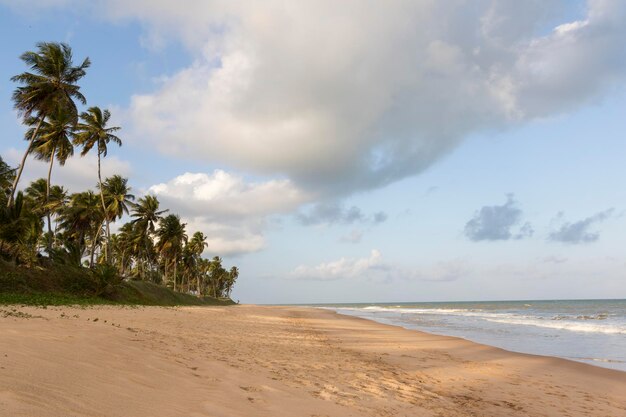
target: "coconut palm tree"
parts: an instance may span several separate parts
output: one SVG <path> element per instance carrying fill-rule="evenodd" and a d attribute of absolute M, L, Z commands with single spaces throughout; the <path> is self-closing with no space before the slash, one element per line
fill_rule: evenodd
<path fill-rule="evenodd" d="M 156 247 L 164 262 L 165 281 L 168 280 L 169 265 L 173 265 L 174 268 L 172 280 L 173 284 L 173 289 L 176 290 L 177 272 L 177 264 L 183 248 L 183 243 L 187 241 L 187 235 L 185 231 L 185 224 L 181 222 L 180 217 L 174 214 L 170 214 L 162 219 L 159 223 L 159 227 L 156 232 L 158 239 Z"/>
<path fill-rule="evenodd" d="M 76 84 L 86 73 L 86 69 L 91 65 L 88 57 L 78 66 L 74 66 L 72 58 L 72 50 L 67 44 L 42 42 L 37 44 L 37 52 L 29 51 L 21 55 L 20 59 L 30 68 L 31 72 L 25 72 L 11 78 L 11 80 L 20 84 L 15 90 L 12 96 L 14 107 L 25 120 L 33 118 L 36 122 L 26 150 L 23 156 L 13 183 L 7 204 L 11 205 L 28 155 L 31 151 L 32 143 L 37 135 L 39 129 L 47 116 L 55 112 L 57 108 L 61 107 L 68 111 L 76 123 L 78 117 L 78 113 L 74 99 L 85 105 L 86 100 L 80 91 L 80 87 Z"/>
<path fill-rule="evenodd" d="M 40 217 L 35 214 L 24 197 L 21 191 L 17 193 L 14 204 L 8 207 L 1 207 L 0 212 L 0 256 L 9 258 L 15 262 L 20 262 L 31 264 L 36 259 L 37 245 L 42 229 L 42 222 Z"/>
<path fill-rule="evenodd" d="M 90 266 L 93 266 L 95 251 L 100 239 L 104 215 L 101 208 L 99 198 L 92 190 L 71 195 L 68 205 L 61 211 L 60 218 L 60 227 L 64 233 L 65 240 L 70 241 L 74 241 L 79 246 L 81 254 L 84 253 L 87 237 L 90 241 Z"/>
<path fill-rule="evenodd" d="M 74 140 L 74 144 L 78 146 L 82 146 L 81 156 L 85 155 L 95 146 L 97 150 L 98 162 L 97 171 L 101 202 L 104 212 L 106 208 L 102 184 L 101 171 L 101 158 L 107 156 L 108 150 L 108 144 L 111 142 L 121 146 L 123 141 L 113 133 L 121 129 L 118 127 L 106 127 L 111 115 L 108 109 L 103 111 L 98 107 L 94 106 L 89 108 L 87 112 L 83 112 L 80 116 L 82 122 L 77 125 Z M 108 240 L 110 237 L 108 218 L 105 216 L 107 235 Z"/>
<path fill-rule="evenodd" d="M 169 209 L 159 210 L 160 203 L 156 197 L 151 195 L 147 195 L 139 199 L 136 204 L 133 205 L 131 217 L 135 218 L 131 222 L 137 225 L 142 232 L 147 236 L 154 234 L 156 223 L 161 219 L 163 214 L 169 211 Z"/>
<path fill-rule="evenodd" d="M 222 265 L 222 259 L 218 256 L 214 256 L 211 261 L 209 268 L 209 278 L 211 287 L 212 287 L 213 297 L 217 297 L 221 296 L 224 283 L 227 272 Z"/>
<path fill-rule="evenodd" d="M 197 283 L 196 287 L 200 289 L 200 275 L 198 272 L 198 262 L 202 253 L 207 246 L 206 237 L 202 232 L 195 232 L 194 234 L 185 247 L 183 251 L 183 266 L 185 271 L 184 276 L 187 281 L 187 288 L 191 287 L 191 281 L 192 277 L 196 277 Z"/>
<path fill-rule="evenodd" d="M 120 219 L 125 214 L 129 214 L 129 206 L 133 205 L 134 195 L 129 193 L 131 189 L 128 185 L 128 179 L 124 178 L 119 175 L 115 175 L 105 179 L 104 183 L 99 184 L 100 191 L 104 198 L 104 203 L 103 207 L 105 214 L 104 218 L 106 223 L 107 243 L 110 238 L 110 223 L 116 219 Z M 108 244 L 105 253 L 105 260 L 108 260 Z"/>
<path fill-rule="evenodd" d="M 168 210 L 159 210 L 159 201 L 155 196 L 147 195 L 138 200 L 131 210 L 132 224 L 135 225 L 135 230 L 137 237 L 143 244 L 138 248 L 140 252 L 138 262 L 140 269 L 140 276 L 144 278 L 145 269 L 146 264 L 150 265 L 151 261 L 154 260 L 154 246 L 152 238 L 155 232 L 155 225 Z"/>
<path fill-rule="evenodd" d="M 9 166 L 0 155 L 0 202 L 4 203 L 4 198 L 8 198 L 8 193 L 14 178 L 14 173 L 16 169 Z"/>
<path fill-rule="evenodd" d="M 228 274 L 228 278 L 226 286 L 226 297 L 230 297 L 231 292 L 234 285 L 239 275 L 239 271 L 237 267 L 233 266 L 230 270 Z"/>
<path fill-rule="evenodd" d="M 58 107 L 43 122 L 38 124 L 39 128 L 31 127 L 26 134 L 27 137 L 35 137 L 31 145 L 31 151 L 37 159 L 49 162 L 49 166 L 46 187 L 46 196 L 45 205 L 47 205 L 50 199 L 51 175 L 55 158 L 62 167 L 68 158 L 73 155 L 74 151 L 72 143 L 73 131 L 75 124 L 74 118 L 68 110 L 62 107 Z M 47 213 L 48 233 L 52 234 L 51 220 L 49 212 Z M 30 123 L 36 123 L 35 119 L 31 118 Z"/>
<path fill-rule="evenodd" d="M 190 241 L 189 242 L 189 246 L 192 253 L 198 257 L 204 252 L 204 250 L 208 245 L 207 241 L 206 243 L 207 237 L 203 233 L 198 231 L 194 233 Z"/>
<path fill-rule="evenodd" d="M 138 250 L 140 243 L 137 238 L 136 227 L 131 223 L 125 223 L 119 230 L 117 234 L 112 234 L 110 242 L 111 254 L 110 263 L 117 266 L 120 275 L 124 276 L 131 267 L 133 263 L 133 257 L 136 261 L 138 257 Z"/>

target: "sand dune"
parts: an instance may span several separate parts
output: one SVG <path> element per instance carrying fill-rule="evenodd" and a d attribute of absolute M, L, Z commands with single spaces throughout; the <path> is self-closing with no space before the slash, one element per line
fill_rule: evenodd
<path fill-rule="evenodd" d="M 513 353 L 459 339 L 426 334 L 339 315 L 329 311 L 302 308 L 249 306 L 180 308 L 142 308 L 101 307 L 85 309 L 62 307 L 44 309 L 0 306 L 0 416 L 55 417 L 269 416 L 626 416 L 626 373 L 604 369 L 559 359 Z"/>

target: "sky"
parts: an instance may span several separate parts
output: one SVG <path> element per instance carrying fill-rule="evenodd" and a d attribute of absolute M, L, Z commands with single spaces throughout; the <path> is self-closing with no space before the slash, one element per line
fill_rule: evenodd
<path fill-rule="evenodd" d="M 186 222 L 189 235 L 198 230 L 208 235 L 207 257 L 222 256 L 226 266 L 237 265 L 241 272 L 232 297 L 246 303 L 316 303 L 598 298 L 626 298 L 626 163 L 626 45 L 626 3 L 620 0 L 391 1 L 385 2 L 302 0 L 297 2 L 121 0 L 0 0 L 0 156 L 15 166 L 25 148 L 24 128 L 11 105 L 12 76 L 27 69 L 18 57 L 41 41 L 68 42 L 78 63 L 87 55 L 93 63 L 79 85 L 89 104 L 110 109 L 124 146 L 109 151 L 102 173 L 128 176 L 135 195 L 152 194 Z M 54 167 L 53 180 L 76 192 L 96 185 L 95 155 L 73 158 L 63 167 Z M 46 166 L 28 159 L 22 185 L 45 175 Z"/>

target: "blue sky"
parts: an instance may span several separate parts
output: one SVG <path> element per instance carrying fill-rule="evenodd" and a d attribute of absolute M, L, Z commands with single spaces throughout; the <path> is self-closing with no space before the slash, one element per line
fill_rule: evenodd
<path fill-rule="evenodd" d="M 339 8 L 323 2 L 303 2 L 286 6 L 270 1 L 264 7 L 244 2 L 144 2 L 48 0 L 15 3 L 0 1 L 1 56 L 0 115 L 2 157 L 15 164 L 23 149 L 23 130 L 11 108 L 12 76 L 24 70 L 18 55 L 43 40 L 69 42 L 77 60 L 89 55 L 93 64 L 81 85 L 90 104 L 110 108 L 125 144 L 105 160 L 105 171 L 127 174 L 137 194 L 150 192 L 185 219 L 191 232 L 201 230 L 210 236 L 207 256 L 221 255 L 242 272 L 233 296 L 243 302 L 276 303 L 581 298 L 626 298 L 626 219 L 626 188 L 620 183 L 625 176 L 626 52 L 623 48 L 625 5 L 618 1 L 561 2 L 479 2 L 456 6 L 411 2 L 385 7 L 347 2 Z M 88 176 L 94 160 L 77 158 L 54 172 L 54 178 L 77 191 L 96 182 Z M 41 175 L 42 167 L 29 160 L 25 182 Z"/>

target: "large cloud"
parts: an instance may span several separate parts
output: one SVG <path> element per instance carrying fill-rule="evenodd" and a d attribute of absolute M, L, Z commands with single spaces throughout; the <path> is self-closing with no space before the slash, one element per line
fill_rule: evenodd
<path fill-rule="evenodd" d="M 466 135 L 482 130 L 498 128 L 567 111 L 603 93 L 617 82 L 623 82 L 625 73 L 626 3 L 619 0 L 590 0 L 583 15 L 572 20 L 570 1 L 399 1 L 395 2 L 329 1 L 221 1 L 111 0 L 104 3 L 111 19 L 140 19 L 156 46 L 172 36 L 182 41 L 195 58 L 193 64 L 166 78 L 154 93 L 134 96 L 129 112 L 135 133 L 156 142 L 163 152 L 225 163 L 243 171 L 284 175 L 303 187 L 336 195 L 380 186 L 420 172 L 457 145 Z"/>

